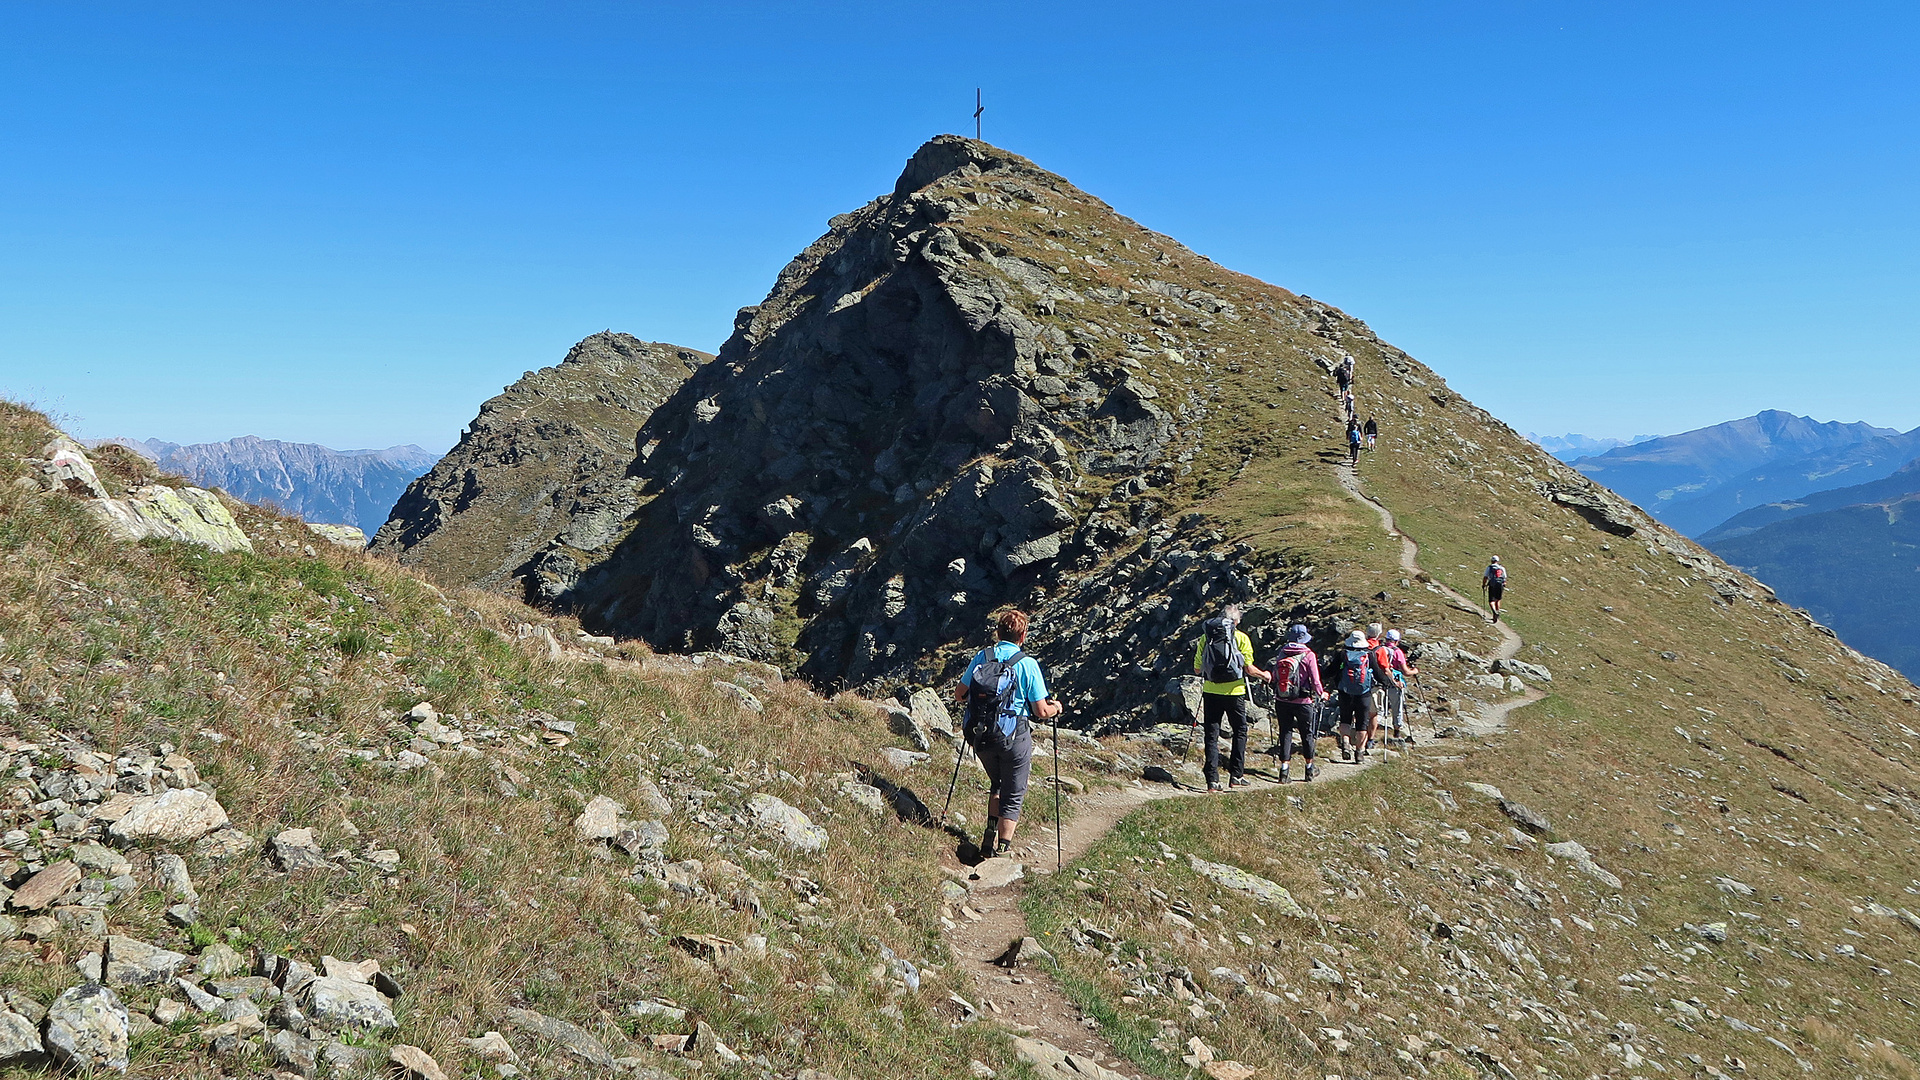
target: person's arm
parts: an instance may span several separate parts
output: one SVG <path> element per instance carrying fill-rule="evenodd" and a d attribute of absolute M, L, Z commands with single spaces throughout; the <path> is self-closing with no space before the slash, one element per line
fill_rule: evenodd
<path fill-rule="evenodd" d="M 1022 661 L 1022 690 L 1029 702 L 1032 713 L 1036 719 L 1048 720 L 1058 716 L 1063 710 L 1063 704 L 1051 697 L 1038 663 L 1030 657 Z"/>
<path fill-rule="evenodd" d="M 1236 643 L 1242 652 L 1244 670 L 1260 679 L 1271 682 L 1271 674 L 1257 666 L 1252 646 L 1250 640 L 1246 634 L 1236 631 Z"/>
<path fill-rule="evenodd" d="M 969 695 L 972 671 L 975 663 L 970 661 L 955 688 L 955 701 L 963 704 L 967 701 Z"/>
<path fill-rule="evenodd" d="M 1052 698 L 1048 698 L 1033 703 L 1034 713 L 1040 719 L 1047 720 L 1056 717 L 1062 712 L 1064 707 L 1062 703 Z"/>
<path fill-rule="evenodd" d="M 1193 664 L 1193 670 L 1196 675 L 1202 674 L 1202 659 L 1204 652 L 1205 640 L 1204 635 L 1196 647 Z"/>

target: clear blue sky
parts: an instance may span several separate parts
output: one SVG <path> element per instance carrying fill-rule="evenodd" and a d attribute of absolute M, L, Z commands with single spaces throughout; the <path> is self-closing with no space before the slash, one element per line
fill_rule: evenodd
<path fill-rule="evenodd" d="M 604 327 L 711 350 L 828 218 L 888 189 L 905 157 L 932 133 L 967 130 L 974 86 L 986 88 L 986 135 L 1225 264 L 1345 308 L 1521 430 L 1617 435 L 1681 430 L 1773 407 L 1906 429 L 1920 424 L 1920 169 L 1915 168 L 1920 10 L 1906 4 L 1007 4 L 959 4 L 10 3 L 0 7 L 0 392 L 59 411 L 78 432 L 201 441 L 248 433 L 341 446 L 450 443 L 486 396 Z"/>

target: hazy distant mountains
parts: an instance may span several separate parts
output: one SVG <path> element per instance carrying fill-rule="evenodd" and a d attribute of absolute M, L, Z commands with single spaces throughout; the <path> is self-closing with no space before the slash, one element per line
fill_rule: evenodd
<path fill-rule="evenodd" d="M 1644 507 L 1667 524 L 1696 537 L 1733 515 L 1759 504 L 1886 476 L 1920 452 L 1920 445 L 1903 453 L 1896 431 L 1860 423 L 1821 422 L 1772 409 L 1750 417 L 1619 448 L 1574 461 L 1574 468 Z"/>
<path fill-rule="evenodd" d="M 1639 435 L 1630 439 L 1598 438 L 1576 433 L 1561 435 L 1542 435 L 1529 432 L 1526 437 L 1557 458 L 1570 462 L 1582 457 L 1599 455 L 1617 447 L 1634 445 L 1657 437 L 1650 435 Z"/>
<path fill-rule="evenodd" d="M 1573 461 L 1573 467 L 1637 502 L 1667 524 L 1694 537 L 1728 562 L 1769 584 L 1784 601 L 1805 608 L 1854 647 L 1920 678 L 1920 640 L 1912 632 L 1920 602 L 1920 429 L 1904 433 L 1860 423 L 1822 423 L 1778 410 L 1608 451 Z"/>
<path fill-rule="evenodd" d="M 184 445 L 157 440 L 109 439 L 154 460 L 164 470 L 184 476 L 202 487 L 218 487 L 245 501 L 271 504 L 313 523 L 352 525 L 371 536 L 387 518 L 389 511 L 410 482 L 433 466 L 439 456 L 411 444 L 379 450 L 334 450 L 320 445 L 277 441 L 250 435 L 222 442 Z"/>

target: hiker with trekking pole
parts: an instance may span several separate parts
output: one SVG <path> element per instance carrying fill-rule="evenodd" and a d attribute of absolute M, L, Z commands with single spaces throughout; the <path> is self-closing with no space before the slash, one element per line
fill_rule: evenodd
<path fill-rule="evenodd" d="M 1493 555 L 1487 568 L 1483 573 L 1481 585 L 1489 604 L 1493 622 L 1499 622 L 1503 595 L 1507 582 L 1507 572 L 1498 555 Z"/>
<path fill-rule="evenodd" d="M 1384 661 L 1379 655 L 1380 650 L 1370 643 L 1364 630 L 1355 629 L 1348 636 L 1341 651 L 1337 652 L 1339 676 L 1336 695 L 1339 709 L 1339 725 L 1337 733 L 1343 757 L 1350 753 L 1352 764 L 1365 762 L 1369 738 L 1376 721 L 1373 690 L 1385 673 Z"/>
<path fill-rule="evenodd" d="M 1196 649 L 1193 671 L 1201 676 L 1205 741 L 1204 770 L 1208 793 L 1221 791 L 1219 749 L 1222 721 L 1230 723 L 1231 750 L 1229 762 L 1229 784 L 1233 787 L 1250 786 L 1244 775 L 1248 724 L 1246 675 L 1270 681 L 1270 674 L 1255 665 L 1252 642 L 1238 627 L 1243 612 L 1239 604 L 1228 604 L 1217 616 L 1203 623 L 1203 636 Z"/>
<path fill-rule="evenodd" d="M 996 623 L 996 644 L 980 651 L 969 663 L 956 690 L 956 698 L 964 707 L 963 743 L 971 745 L 990 779 L 986 830 L 979 845 L 982 859 L 1008 855 L 1028 786 L 1033 749 L 1031 720 L 1051 720 L 1061 713 L 1063 705 L 1050 697 L 1039 664 L 1022 649 L 1029 627 L 1028 615 L 1014 609 L 1002 613 Z"/>
<path fill-rule="evenodd" d="M 1408 682 L 1418 676 L 1418 668 L 1412 666 L 1402 645 L 1402 635 L 1398 629 L 1387 630 L 1382 643 L 1387 652 L 1388 668 L 1391 678 L 1385 688 L 1385 713 L 1388 724 L 1389 747 L 1397 743 L 1402 748 L 1412 743 L 1411 731 L 1406 722 L 1406 699 Z"/>
<path fill-rule="evenodd" d="M 1310 646 L 1311 636 L 1305 625 L 1295 624 L 1289 630 L 1287 643 L 1272 664 L 1270 682 L 1274 689 L 1276 722 L 1280 729 L 1278 743 L 1280 783 L 1290 783 L 1292 779 L 1290 766 L 1294 744 L 1297 737 L 1305 760 L 1304 781 L 1311 782 L 1316 778 L 1316 705 L 1327 696 L 1319 674 L 1319 661 Z"/>

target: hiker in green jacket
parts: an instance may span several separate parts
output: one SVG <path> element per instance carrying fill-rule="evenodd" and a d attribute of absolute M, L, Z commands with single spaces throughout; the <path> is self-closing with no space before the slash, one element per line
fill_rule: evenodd
<path fill-rule="evenodd" d="M 1253 645 L 1247 635 L 1237 628 L 1243 613 L 1238 604 L 1228 604 L 1218 616 L 1203 623 L 1203 636 L 1196 649 L 1193 669 L 1203 680 L 1203 722 L 1205 729 L 1205 776 L 1209 792 L 1221 791 L 1219 760 L 1220 727 L 1223 719 L 1231 724 L 1230 786 L 1248 787 L 1244 774 L 1248 728 L 1246 675 L 1269 681 L 1271 674 L 1255 665 Z"/>

